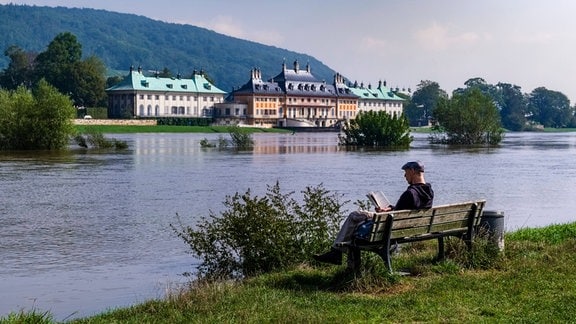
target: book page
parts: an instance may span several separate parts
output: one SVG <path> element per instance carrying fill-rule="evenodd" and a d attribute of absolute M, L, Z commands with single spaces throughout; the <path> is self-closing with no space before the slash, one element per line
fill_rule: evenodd
<path fill-rule="evenodd" d="M 385 208 L 391 205 L 391 203 L 390 202 L 382 191 L 372 191 L 367 194 L 367 196 L 375 206 L 381 208 Z"/>

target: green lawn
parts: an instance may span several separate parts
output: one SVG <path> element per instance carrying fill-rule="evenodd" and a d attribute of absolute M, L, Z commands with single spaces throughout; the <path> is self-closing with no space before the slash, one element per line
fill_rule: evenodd
<path fill-rule="evenodd" d="M 344 272 L 344 267 L 304 264 L 290 271 L 268 274 L 240 282 L 196 282 L 181 291 L 175 291 L 165 300 L 153 300 L 128 308 L 119 309 L 92 317 L 70 321 L 74 323 L 383 323 L 431 322 L 470 323 L 564 323 L 573 322 L 576 306 L 576 223 L 533 229 L 525 229 L 505 234 L 505 253 L 493 259 L 490 266 L 478 264 L 474 267 L 464 266 L 458 263 L 458 254 L 438 264 L 431 260 L 436 246 L 431 241 L 406 246 L 393 260 L 398 267 L 409 267 L 414 276 L 387 275 L 380 260 L 369 259 L 360 278 Z M 52 323 L 50 314 L 36 313 L 15 313 L 4 323 Z"/>

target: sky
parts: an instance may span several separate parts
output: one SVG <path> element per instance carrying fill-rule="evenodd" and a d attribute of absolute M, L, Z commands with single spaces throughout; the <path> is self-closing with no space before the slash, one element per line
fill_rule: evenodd
<path fill-rule="evenodd" d="M 311 55 L 350 80 L 375 85 L 380 81 L 386 81 L 388 86 L 416 90 L 422 80 L 436 81 L 449 94 L 456 88 L 463 87 L 466 80 L 479 77 L 491 84 L 510 83 L 521 87 L 522 92 L 529 93 L 537 87 L 542 87 L 565 94 L 572 104 L 576 103 L 576 30 L 576 0 L 486 0 L 482 1 L 460 0 L 361 0 L 353 1 L 331 0 L 290 0 L 286 1 L 262 0 L 98 0 L 0 0 L 0 3 L 103 9 L 110 11 L 135 14 L 166 22 L 199 26 L 224 34 Z M 284 58 L 279 58 L 279 68 Z"/>

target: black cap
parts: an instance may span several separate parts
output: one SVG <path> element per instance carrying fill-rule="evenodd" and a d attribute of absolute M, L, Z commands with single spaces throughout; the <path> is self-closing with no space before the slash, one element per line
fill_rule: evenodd
<path fill-rule="evenodd" d="M 421 172 L 424 172 L 424 165 L 419 161 L 410 161 L 412 162 L 408 162 L 402 166 L 402 170 L 411 169 Z"/>

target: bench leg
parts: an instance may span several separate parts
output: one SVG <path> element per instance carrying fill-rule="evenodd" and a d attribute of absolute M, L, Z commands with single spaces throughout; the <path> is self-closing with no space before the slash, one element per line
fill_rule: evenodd
<path fill-rule="evenodd" d="M 389 247 L 385 247 L 375 251 L 382 259 L 386 267 L 390 273 L 393 273 L 391 264 L 391 260 L 390 251 Z"/>
<path fill-rule="evenodd" d="M 361 253 L 360 249 L 352 247 L 351 246 L 348 250 L 348 256 L 347 265 L 348 269 L 353 270 L 351 271 L 357 272 L 360 270 L 361 260 Z"/>
<path fill-rule="evenodd" d="M 444 238 L 441 235 L 439 238 L 438 236 L 438 254 L 437 259 L 439 260 L 443 260 L 445 257 Z"/>

